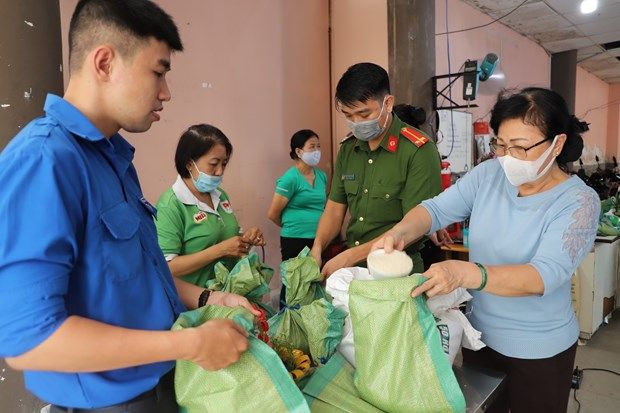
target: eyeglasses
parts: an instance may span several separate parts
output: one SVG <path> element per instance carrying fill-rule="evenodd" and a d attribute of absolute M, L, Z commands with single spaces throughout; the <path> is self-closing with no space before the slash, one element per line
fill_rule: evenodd
<path fill-rule="evenodd" d="M 536 147 L 547 141 L 551 140 L 550 138 L 546 138 L 539 142 L 529 147 L 525 148 L 521 146 L 515 146 L 507 147 L 498 143 L 497 139 L 493 138 L 490 143 L 491 148 L 494 154 L 498 156 L 503 156 L 507 153 L 511 156 L 517 159 L 524 160 L 527 156 L 527 151 Z"/>

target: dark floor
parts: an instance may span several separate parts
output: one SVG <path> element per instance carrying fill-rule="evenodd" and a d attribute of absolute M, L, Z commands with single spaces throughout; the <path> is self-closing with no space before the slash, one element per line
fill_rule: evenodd
<path fill-rule="evenodd" d="M 587 368 L 600 368 L 612 370 L 620 373 L 620 309 L 617 309 L 607 325 L 603 324 L 591 339 L 577 348 L 576 364 L 580 369 Z M 613 413 L 620 412 L 620 376 L 605 372 L 593 371 L 584 371 L 584 376 L 580 388 L 577 392 L 577 398 L 581 404 L 581 412 L 586 413 Z M 571 392 L 571 398 L 569 403 L 568 412 L 577 412 L 578 406 L 573 397 L 573 392 Z"/>

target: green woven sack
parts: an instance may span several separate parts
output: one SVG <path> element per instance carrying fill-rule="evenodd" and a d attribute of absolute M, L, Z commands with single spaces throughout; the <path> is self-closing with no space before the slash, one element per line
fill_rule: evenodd
<path fill-rule="evenodd" d="M 275 315 L 268 320 L 270 340 L 275 344 L 300 350 L 311 356 L 314 365 L 324 364 L 335 351 L 342 337 L 342 331 L 346 314 L 341 310 L 336 308 L 325 298 L 326 294 L 320 284 L 321 276 L 317 263 L 309 254 L 309 249 L 305 248 L 298 257 L 285 261 L 281 265 L 282 282 L 287 287 L 286 294 L 286 305 Z"/>
<path fill-rule="evenodd" d="M 620 235 L 620 217 L 616 214 L 620 214 L 620 208 L 618 204 L 618 198 L 613 196 L 601 201 L 601 208 L 599 217 L 598 234 L 606 236 L 616 236 Z"/>
<path fill-rule="evenodd" d="M 282 262 L 280 266 L 280 270 L 282 283 L 286 288 L 286 294 L 285 301 L 288 306 L 305 305 L 312 303 L 314 300 L 327 297 L 325 290 L 321 285 L 322 277 L 318 265 L 314 259 L 310 254 L 310 249 L 306 246 L 296 257 Z"/>
<path fill-rule="evenodd" d="M 335 353 L 325 365 L 317 369 L 304 388 L 303 391 L 311 411 L 314 413 L 380 413 L 381 411 L 362 399 L 354 385 L 353 377 L 355 370 L 339 353 Z"/>
<path fill-rule="evenodd" d="M 214 290 L 234 293 L 246 297 L 248 300 L 266 310 L 268 318 L 272 316 L 276 313 L 272 308 L 262 302 L 263 296 L 270 293 L 269 283 L 274 273 L 272 268 L 262 263 L 256 253 L 253 252 L 248 255 L 238 260 L 234 267 L 229 271 L 227 267 L 221 262 L 216 263 L 214 267 L 215 278 L 208 281 L 206 287 Z"/>
<path fill-rule="evenodd" d="M 304 306 L 285 307 L 277 314 L 268 320 L 269 326 L 268 334 L 273 343 L 294 349 L 298 349 L 311 356 L 314 365 L 324 364 L 334 353 L 342 337 L 343 326 L 346 315 L 343 311 L 335 307 L 327 300 L 322 298 Z"/>
<path fill-rule="evenodd" d="M 440 338 L 433 316 L 422 296 L 411 299 L 410 291 L 423 282 L 425 278 L 418 274 L 408 277 L 374 281 L 352 280 L 349 290 L 349 308 L 354 334 L 356 372 L 354 383 L 362 398 L 376 407 L 389 412 L 464 412 L 466 404 L 449 362 L 442 349 Z"/>
<path fill-rule="evenodd" d="M 240 360 L 224 369 L 212 372 L 205 370 L 193 362 L 182 360 L 177 361 L 175 375 L 175 391 L 181 413 L 228 412 L 246 412 L 250 413 L 267 412 L 284 412 L 305 413 L 309 411 L 306 401 L 276 353 L 267 345 L 250 334 L 249 339 L 249 350 L 242 355 Z M 253 316 L 246 310 L 240 307 L 232 308 L 209 305 L 192 311 L 182 313 L 174 324 L 171 330 L 178 330 L 198 326 L 209 320 L 219 318 L 231 318 L 248 330 L 252 330 Z"/>

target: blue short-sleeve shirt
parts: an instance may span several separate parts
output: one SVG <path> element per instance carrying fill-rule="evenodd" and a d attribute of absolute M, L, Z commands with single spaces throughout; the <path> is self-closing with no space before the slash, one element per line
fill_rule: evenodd
<path fill-rule="evenodd" d="M 76 108 L 58 96 L 48 95 L 45 105 L 45 115 L 32 121 L 10 143 L 0 155 L 0 181 L 3 187 L 0 202 L 0 357 L 18 356 L 41 344 L 70 316 L 75 315 L 126 328 L 150 330 L 168 330 L 179 313 L 185 310 L 179 298 L 166 262 L 159 248 L 153 219 L 155 210 L 144 198 L 132 163 L 134 148 L 117 133 L 108 139 Z M 40 398 L 57 405 L 84 408 L 102 407 L 128 400 L 155 386 L 161 376 L 173 367 L 173 361 L 96 373 L 64 373 L 27 371 L 24 375 L 27 388 Z"/>

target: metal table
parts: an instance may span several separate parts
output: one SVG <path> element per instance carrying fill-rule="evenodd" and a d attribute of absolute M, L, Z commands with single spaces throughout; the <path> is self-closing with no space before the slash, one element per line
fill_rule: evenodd
<path fill-rule="evenodd" d="M 461 367 L 454 365 L 453 370 L 463 393 L 466 403 L 466 412 L 471 413 L 484 412 L 502 390 L 505 374 L 475 366 L 464 364 Z"/>

